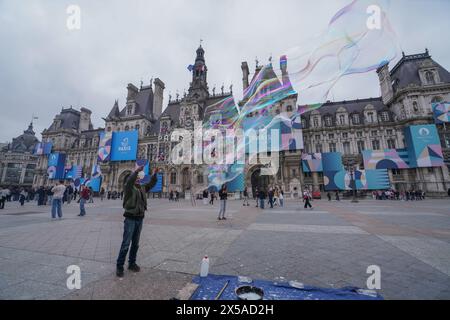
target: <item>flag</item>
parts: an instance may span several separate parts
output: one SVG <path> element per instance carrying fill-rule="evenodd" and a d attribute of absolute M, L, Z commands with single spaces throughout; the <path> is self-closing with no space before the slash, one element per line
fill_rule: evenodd
<path fill-rule="evenodd" d="M 92 169 L 92 170 L 91 174 L 92 178 L 97 178 L 101 176 L 102 174 L 100 166 L 97 164 L 95 164 Z"/>
<path fill-rule="evenodd" d="M 186 68 L 191 72 L 192 72 L 194 68 L 194 65 L 190 65 Z"/>

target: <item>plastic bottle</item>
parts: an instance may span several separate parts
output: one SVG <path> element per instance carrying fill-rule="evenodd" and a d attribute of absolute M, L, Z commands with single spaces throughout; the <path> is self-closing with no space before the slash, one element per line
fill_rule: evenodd
<path fill-rule="evenodd" d="M 208 276 L 209 268 L 209 259 L 206 255 L 202 260 L 200 274 L 201 277 L 206 277 Z"/>

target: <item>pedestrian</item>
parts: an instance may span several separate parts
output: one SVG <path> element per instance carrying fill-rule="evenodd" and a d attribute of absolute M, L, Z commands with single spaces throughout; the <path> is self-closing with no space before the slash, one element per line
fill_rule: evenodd
<path fill-rule="evenodd" d="M 101 201 L 103 201 L 105 196 L 105 189 L 102 187 L 100 191 L 100 195 Z"/>
<path fill-rule="evenodd" d="M 245 187 L 243 193 L 244 199 L 243 206 L 249 206 L 248 198 L 249 199 L 248 191 L 247 187 Z"/>
<path fill-rule="evenodd" d="M 11 190 L 8 188 L 7 188 L 3 190 L 3 194 L 4 192 L 6 202 L 10 202 L 11 200 Z"/>
<path fill-rule="evenodd" d="M 303 193 L 303 202 L 305 203 L 304 206 L 305 210 L 308 206 L 309 207 L 312 209 L 312 206 L 310 202 L 311 200 L 311 195 L 310 195 L 308 190 L 305 190 Z"/>
<path fill-rule="evenodd" d="M 279 193 L 279 197 L 280 207 L 284 207 L 284 193 L 282 189 L 281 189 Z"/>
<path fill-rule="evenodd" d="M 79 202 L 80 204 L 80 214 L 77 216 L 85 216 L 86 212 L 85 207 L 85 203 L 89 200 L 90 196 L 90 192 L 88 188 L 82 184 L 81 189 Z"/>
<path fill-rule="evenodd" d="M 179 198 L 179 192 L 177 189 L 175 192 L 175 201 L 178 202 Z"/>
<path fill-rule="evenodd" d="M 327 192 L 327 195 L 328 201 L 332 201 L 332 197 L 330 192 Z"/>
<path fill-rule="evenodd" d="M 262 189 L 261 188 L 258 192 L 259 203 L 259 207 L 260 209 L 264 209 L 264 204 L 266 196 L 265 191 Z"/>
<path fill-rule="evenodd" d="M 66 188 L 64 185 L 64 181 L 60 180 L 57 184 L 56 186 L 55 186 L 50 190 L 52 195 L 52 208 L 51 212 L 53 221 L 55 219 L 57 214 L 59 219 L 62 219 L 62 199 L 64 195 Z"/>
<path fill-rule="evenodd" d="M 226 184 L 224 184 L 219 191 L 220 204 L 220 208 L 219 213 L 218 220 L 226 220 L 225 214 L 226 210 L 226 203 L 228 194 L 227 193 L 227 188 Z"/>
<path fill-rule="evenodd" d="M 0 209 L 4 209 L 5 202 L 6 198 L 6 194 L 5 194 L 3 189 L 0 186 Z"/>
<path fill-rule="evenodd" d="M 121 191 L 120 194 L 120 199 L 123 200 L 124 195 L 124 191 Z"/>
<path fill-rule="evenodd" d="M 206 188 L 203 192 L 202 196 L 203 198 L 203 204 L 206 205 L 208 204 L 208 191 Z"/>
<path fill-rule="evenodd" d="M 208 202 L 212 205 L 214 204 L 215 194 L 214 190 L 213 192 L 212 190 L 210 193 L 210 202 Z"/>
<path fill-rule="evenodd" d="M 140 165 L 128 178 L 124 186 L 124 197 L 123 204 L 125 221 L 124 219 L 124 229 L 123 238 L 116 265 L 116 274 L 119 278 L 124 276 L 124 266 L 126 257 L 129 250 L 130 249 L 128 269 L 134 272 L 139 272 L 141 268 L 137 265 L 136 261 L 139 244 L 140 234 L 142 229 L 143 221 L 147 207 L 147 200 L 146 193 L 157 184 L 157 175 L 158 169 L 155 170 L 148 184 L 141 186 L 137 175 L 145 168 Z"/>
<path fill-rule="evenodd" d="M 67 188 L 67 203 L 70 204 L 73 198 L 74 189 L 72 185 L 73 184 L 69 184 L 69 186 Z"/>
<path fill-rule="evenodd" d="M 340 201 L 339 191 L 336 191 L 335 193 L 335 197 L 336 201 Z"/>
<path fill-rule="evenodd" d="M 94 192 L 92 188 L 93 187 L 89 187 L 88 189 L 89 193 L 89 203 L 94 203 L 94 198 L 93 200 L 94 196 Z"/>
<path fill-rule="evenodd" d="M 27 191 L 26 193 L 25 189 L 22 188 L 19 196 L 19 201 L 21 206 L 23 206 L 25 201 L 27 197 Z"/>
<path fill-rule="evenodd" d="M 270 208 L 273 208 L 274 200 L 274 192 L 272 188 L 270 188 L 268 194 L 268 199 L 269 197 L 268 203 L 270 206 Z"/>
<path fill-rule="evenodd" d="M 254 199 L 256 199 L 256 206 L 258 209 L 259 201 L 260 203 L 259 194 L 258 188 L 255 188 Z"/>

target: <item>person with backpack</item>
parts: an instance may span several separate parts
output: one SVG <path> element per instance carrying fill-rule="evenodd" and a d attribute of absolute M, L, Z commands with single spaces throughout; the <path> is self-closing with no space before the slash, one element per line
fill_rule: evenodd
<path fill-rule="evenodd" d="M 79 203 L 80 203 L 80 213 L 81 214 L 77 215 L 81 217 L 86 215 L 85 204 L 89 199 L 90 197 L 90 192 L 88 188 L 86 186 L 82 185 L 81 187 Z"/>

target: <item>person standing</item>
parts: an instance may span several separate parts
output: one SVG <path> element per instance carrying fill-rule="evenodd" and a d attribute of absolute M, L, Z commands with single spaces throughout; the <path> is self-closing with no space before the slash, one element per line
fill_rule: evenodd
<path fill-rule="evenodd" d="M 125 221 L 124 219 L 124 229 L 123 238 L 116 265 L 116 274 L 119 278 L 124 276 L 124 266 L 126 257 L 129 250 L 130 249 L 128 269 L 134 272 L 139 272 L 141 268 L 137 265 L 136 261 L 139 244 L 140 234 L 142 229 L 143 221 L 147 207 L 147 198 L 146 193 L 156 185 L 157 181 L 157 175 L 158 169 L 155 170 L 149 183 L 143 186 L 139 184 L 138 174 L 145 168 L 142 166 L 136 169 L 128 178 L 124 186 L 124 197 L 123 204 Z"/>
<path fill-rule="evenodd" d="M 220 208 L 219 213 L 218 220 L 226 220 L 225 214 L 226 210 L 226 203 L 228 194 L 227 193 L 227 189 L 226 184 L 224 184 L 219 191 L 220 204 Z"/>
<path fill-rule="evenodd" d="M 90 197 L 90 193 L 89 188 L 85 187 L 87 186 L 82 185 L 81 187 L 80 196 L 80 201 L 79 199 L 80 207 L 80 214 L 77 216 L 85 216 L 86 214 L 85 205 L 87 201 L 88 201 Z"/>
<path fill-rule="evenodd" d="M 340 201 L 340 198 L 339 193 L 340 192 L 336 191 L 335 196 L 336 201 Z"/>
<path fill-rule="evenodd" d="M 60 180 L 51 190 L 52 196 L 52 209 L 51 211 L 52 215 L 52 219 L 56 219 L 56 215 L 57 215 L 60 220 L 62 217 L 62 199 L 64 195 L 66 188 L 64 185 L 64 181 Z"/>
<path fill-rule="evenodd" d="M 332 201 L 331 193 L 329 192 L 327 192 L 327 195 L 328 201 Z"/>
<path fill-rule="evenodd" d="M 4 209 L 5 202 L 6 198 L 6 196 L 3 189 L 0 186 L 0 209 Z"/>
<path fill-rule="evenodd" d="M 244 206 L 249 206 L 248 198 L 249 199 L 248 191 L 247 187 L 245 187 L 243 193 L 244 200 L 243 205 Z"/>
<path fill-rule="evenodd" d="M 216 192 L 212 191 L 210 193 L 210 200 L 209 204 L 213 205 L 214 203 L 215 193 Z"/>
<path fill-rule="evenodd" d="M 203 200 L 203 204 L 206 205 L 208 204 L 208 191 L 209 190 L 205 189 L 202 194 Z"/>
<path fill-rule="evenodd" d="M 310 202 L 311 198 L 308 190 L 305 190 L 303 193 L 303 201 L 305 204 L 304 203 L 304 208 L 307 209 L 308 207 L 312 209 L 312 206 Z"/>
<path fill-rule="evenodd" d="M 103 201 L 105 196 L 105 189 L 102 187 L 100 191 L 100 195 L 101 201 Z"/>
<path fill-rule="evenodd" d="M 23 206 L 27 196 L 27 191 L 26 193 L 25 189 L 22 188 L 19 196 L 19 201 L 21 206 Z"/>
<path fill-rule="evenodd" d="M 67 203 L 70 204 L 72 200 L 73 196 L 74 190 L 71 184 L 67 187 Z"/>
<path fill-rule="evenodd" d="M 262 189 L 261 188 L 258 192 L 259 204 L 259 208 L 264 209 L 265 207 L 265 203 L 264 205 L 265 199 L 266 198 L 265 191 Z"/>
<path fill-rule="evenodd" d="M 259 192 L 258 188 L 255 188 L 254 199 L 256 199 L 256 206 L 254 207 L 258 208 L 260 199 L 259 198 Z"/>

